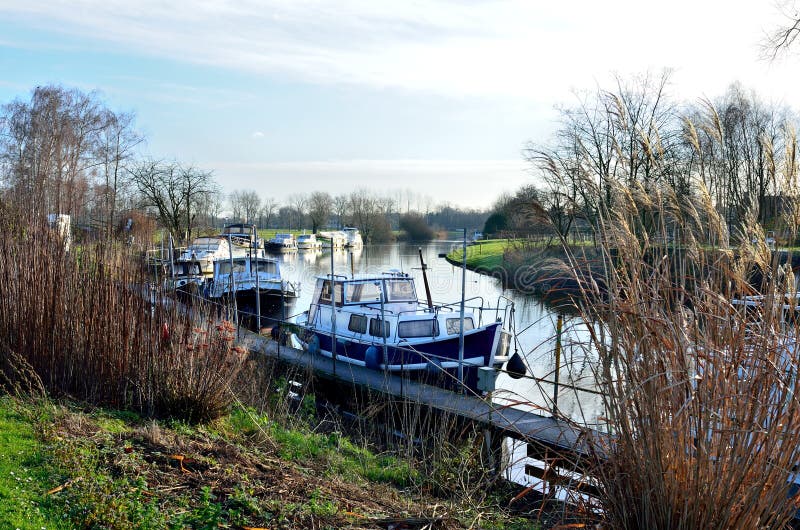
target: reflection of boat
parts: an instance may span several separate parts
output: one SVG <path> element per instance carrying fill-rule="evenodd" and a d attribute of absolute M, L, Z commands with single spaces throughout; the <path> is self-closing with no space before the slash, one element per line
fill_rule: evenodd
<path fill-rule="evenodd" d="M 246 256 L 248 252 L 248 248 L 238 245 L 230 245 L 227 237 L 218 236 L 202 237 L 195 238 L 189 246 L 180 254 L 176 260 L 176 264 L 187 263 L 198 263 L 202 274 L 213 274 L 214 266 L 214 262 L 221 259 L 227 259 L 231 257 L 237 258 Z"/>
<path fill-rule="evenodd" d="M 314 234 L 303 234 L 296 237 L 296 242 L 298 250 L 312 250 L 314 251 L 322 249 L 322 242 L 318 240 Z"/>
<path fill-rule="evenodd" d="M 359 248 L 363 246 L 363 241 L 360 233 L 358 229 L 354 227 L 344 227 L 343 231 L 347 239 L 345 246 L 351 248 Z"/>
<path fill-rule="evenodd" d="M 212 299 L 229 302 L 233 293 L 238 304 L 246 305 L 255 304 L 256 295 L 260 297 L 262 303 L 271 304 L 283 300 L 290 301 L 296 299 L 299 294 L 299 285 L 282 279 L 278 260 L 274 258 L 257 258 L 243 257 L 226 260 L 220 260 L 215 263 L 213 278 L 207 288 L 207 296 Z"/>
<path fill-rule="evenodd" d="M 306 350 L 333 357 L 332 347 L 336 346 L 336 359 L 379 370 L 441 373 L 443 369 L 455 376 L 459 365 L 461 328 L 463 320 L 463 370 L 466 384 L 474 390 L 477 386 L 477 367 L 493 366 L 506 355 L 510 335 L 502 330 L 502 317 L 510 306 L 495 308 L 480 307 L 480 311 L 465 310 L 462 321 L 458 303 L 446 305 L 427 304 L 418 300 L 413 277 L 395 271 L 378 275 L 364 275 L 351 278 L 327 275 L 318 278 L 310 307 L 296 321 L 306 329 L 296 339 Z M 490 313 L 497 318 L 483 325 L 480 318 Z"/>
<path fill-rule="evenodd" d="M 297 241 L 292 233 L 277 233 L 275 236 L 267 241 L 266 248 L 271 251 L 280 252 L 287 252 L 296 251 L 298 248 Z"/>

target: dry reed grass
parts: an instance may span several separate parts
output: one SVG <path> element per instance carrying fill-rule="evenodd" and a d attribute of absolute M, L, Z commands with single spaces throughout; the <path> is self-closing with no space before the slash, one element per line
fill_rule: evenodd
<path fill-rule="evenodd" d="M 57 235 L 39 219 L 27 219 L 6 206 L 0 209 L 0 301 L 0 334 L 4 339 L 4 347 L 1 353 L 3 364 L 17 369 L 4 371 L 6 378 L 19 383 L 22 370 L 34 374 L 49 393 L 122 408 L 133 408 L 153 417 L 173 417 L 196 421 L 214 418 L 227 408 L 231 400 L 230 383 L 241 368 L 245 353 L 234 346 L 233 327 L 218 323 L 206 308 L 194 307 L 190 315 L 176 306 L 148 296 L 146 275 L 122 249 L 101 243 L 74 248 L 71 253 L 66 252 Z"/>
<path fill-rule="evenodd" d="M 603 268 L 602 282 L 573 254 L 570 263 L 583 293 L 578 308 L 591 337 L 588 346 L 599 358 L 598 379 L 605 394 L 604 403 L 612 438 L 599 454 L 592 473 L 600 487 L 603 524 L 619 529 L 724 529 L 780 528 L 789 524 L 797 507 L 797 499 L 790 497 L 789 481 L 800 458 L 800 409 L 796 344 L 798 319 L 786 318 L 781 304 L 784 294 L 795 290 L 792 276 L 764 246 L 751 243 L 755 233 L 741 233 L 737 250 L 720 249 L 730 238 L 708 195 L 679 198 L 668 189 L 652 190 L 618 185 L 613 192 L 613 205 L 600 213 L 599 237 Z M 763 271 L 760 290 L 767 295 L 757 315 L 731 302 L 736 297 L 755 292 L 748 282 L 753 270 Z"/>

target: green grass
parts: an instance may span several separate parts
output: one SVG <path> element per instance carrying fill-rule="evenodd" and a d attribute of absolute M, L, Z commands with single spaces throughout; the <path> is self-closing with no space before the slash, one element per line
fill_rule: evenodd
<path fill-rule="evenodd" d="M 513 242 L 513 240 L 504 239 L 479 241 L 467 247 L 467 267 L 471 270 L 482 269 L 491 270 L 503 267 L 503 253 Z M 447 259 L 452 263 L 457 265 L 462 263 L 463 255 L 461 247 L 447 254 Z"/>
<path fill-rule="evenodd" d="M 24 413 L 24 409 L 8 397 L 1 397 L 0 402 L 0 528 L 21 529 L 50 529 L 73 528 L 70 524 L 60 518 L 47 495 L 47 491 L 61 484 L 63 477 L 57 470 L 53 469 L 44 449 L 38 441 L 31 421 Z"/>
<path fill-rule="evenodd" d="M 228 415 L 206 424 L 195 425 L 174 421 L 153 422 L 132 413 L 93 408 L 78 404 L 43 404 L 0 398 L 0 529 L 38 530 L 43 529 L 205 529 L 255 527 L 286 528 L 363 526 L 373 519 L 409 512 L 422 513 L 439 500 L 409 497 L 409 490 L 425 489 L 426 479 L 408 461 L 386 454 L 376 454 L 338 432 L 314 433 L 311 407 L 303 407 L 292 417 L 292 429 L 251 408 L 237 407 Z M 480 518 L 487 528 L 517 528 L 517 518 L 498 507 L 509 501 L 506 494 L 490 511 L 458 508 L 452 517 L 468 522 Z M 175 459 L 175 454 L 184 455 L 186 469 Z M 374 498 L 383 499 L 376 507 Z"/>

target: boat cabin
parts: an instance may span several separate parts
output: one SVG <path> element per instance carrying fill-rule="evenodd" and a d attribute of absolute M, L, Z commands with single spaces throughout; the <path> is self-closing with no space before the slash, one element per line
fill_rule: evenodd
<path fill-rule="evenodd" d="M 336 276 L 332 279 L 328 276 L 318 278 L 306 321 L 316 329 L 330 331 L 332 327 L 331 316 L 335 305 L 337 334 L 364 338 L 375 337 L 412 342 L 416 339 L 447 338 L 460 333 L 460 316 L 450 308 L 430 308 L 424 303 L 419 302 L 413 277 L 397 271 L 376 276 L 366 276 L 351 278 Z M 472 314 L 465 314 L 464 331 L 476 329 Z"/>

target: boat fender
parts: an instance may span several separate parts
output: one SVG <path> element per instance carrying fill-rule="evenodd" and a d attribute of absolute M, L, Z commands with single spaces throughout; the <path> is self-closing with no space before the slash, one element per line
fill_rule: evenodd
<path fill-rule="evenodd" d="M 426 368 L 431 374 L 439 376 L 444 370 L 442 366 L 441 361 L 437 358 L 431 358 L 428 363 Z"/>
<path fill-rule="evenodd" d="M 506 371 L 510 377 L 514 379 L 518 379 L 526 375 L 527 371 L 527 368 L 524 361 L 519 353 L 515 352 L 508 361 L 506 365 Z"/>
<path fill-rule="evenodd" d="M 369 346 L 365 352 L 365 363 L 367 367 L 376 370 L 380 369 L 380 362 L 379 351 L 377 347 L 373 346 Z"/>
<path fill-rule="evenodd" d="M 311 354 L 316 354 L 320 351 L 319 339 L 315 334 L 308 342 L 307 349 Z"/>

